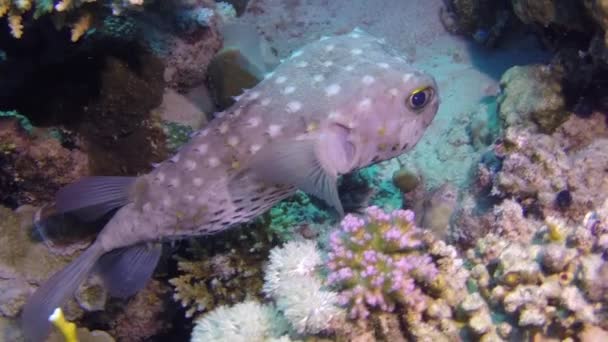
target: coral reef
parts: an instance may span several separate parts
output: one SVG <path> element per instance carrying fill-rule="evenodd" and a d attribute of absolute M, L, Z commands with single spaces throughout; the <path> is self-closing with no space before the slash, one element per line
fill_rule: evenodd
<path fill-rule="evenodd" d="M 535 206 L 542 216 L 559 215 L 555 212 L 563 212 L 570 218 L 580 218 L 588 211 L 600 205 L 608 188 L 604 168 L 608 163 L 606 148 L 608 132 L 601 114 L 596 114 L 588 120 L 573 116 L 551 135 L 512 128 L 507 129 L 504 139 L 495 149 L 503 158 L 502 167 L 495 179 L 493 193 L 501 195 L 514 197 L 528 208 Z M 571 199 L 567 208 L 556 203 L 559 194 L 566 189 Z"/>
<path fill-rule="evenodd" d="M 605 330 L 607 320 L 605 307 L 608 303 L 608 289 L 605 285 L 608 277 L 604 255 L 607 247 L 608 227 L 604 225 L 602 216 L 608 205 L 607 200 L 597 212 L 589 212 L 583 222 L 577 225 L 566 225 L 562 219 L 550 217 L 532 234 L 515 241 L 501 233 L 492 233 L 479 240 L 475 248 L 468 251 L 467 255 L 472 264 L 471 275 L 481 296 L 496 312 L 507 316 L 503 323 L 510 325 L 513 334 L 517 328 L 529 331 L 539 330 L 546 334 L 563 338 L 577 336 L 585 326 L 597 326 Z"/>
<path fill-rule="evenodd" d="M 250 341 L 254 342 L 273 341 L 290 341 L 288 337 L 281 338 L 287 331 L 287 327 L 277 314 L 274 308 L 254 301 L 247 301 L 230 307 L 226 306 L 221 306 L 209 313 L 197 319 L 191 338 L 191 342 L 216 341 L 232 341 L 239 342 Z"/>
<path fill-rule="evenodd" d="M 277 308 L 287 320 L 295 331 L 300 334 L 316 334 L 322 331 L 329 331 L 334 323 L 342 318 L 343 312 L 337 306 L 337 294 L 331 291 L 325 290 L 318 272 L 323 261 L 314 241 L 290 241 L 281 247 L 277 247 L 271 250 L 269 263 L 265 272 L 263 289 L 266 295 L 274 300 Z"/>
<path fill-rule="evenodd" d="M 463 260 L 458 258 L 455 249 L 415 226 L 413 212 L 400 210 L 387 214 L 377 207 L 368 207 L 365 218 L 348 215 L 343 219 L 340 229 L 331 234 L 327 266 L 329 270 L 327 282 L 339 289 L 339 303 L 348 309 L 350 318 L 363 320 L 378 311 L 391 312 L 398 310 L 404 312 L 403 317 L 409 333 L 413 338 L 425 336 L 439 336 L 456 338 L 457 331 L 452 315 L 458 303 L 463 300 L 467 293 L 466 286 L 468 271 L 463 268 Z"/>
<path fill-rule="evenodd" d="M 187 255 L 176 256 L 178 272 L 178 276 L 168 281 L 174 288 L 173 299 L 186 309 L 186 317 L 191 317 L 197 314 L 211 310 L 219 305 L 234 304 L 248 298 L 254 298 L 261 297 L 261 291 L 263 284 L 262 262 L 266 259 L 270 249 L 269 236 L 260 225 L 251 224 L 245 227 L 220 234 L 216 239 L 190 240 L 190 247 L 186 250 Z"/>

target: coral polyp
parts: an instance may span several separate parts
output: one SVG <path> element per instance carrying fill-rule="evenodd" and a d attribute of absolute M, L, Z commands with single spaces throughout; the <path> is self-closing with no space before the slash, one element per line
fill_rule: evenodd
<path fill-rule="evenodd" d="M 414 213 L 408 210 L 396 210 L 389 214 L 377 207 L 373 206 L 367 209 L 365 219 L 348 214 L 342 222 L 339 230 L 333 232 L 330 238 L 329 268 L 328 283 L 342 289 L 339 299 L 340 304 L 349 308 L 349 317 L 362 319 L 368 317 L 371 309 L 393 312 L 398 304 L 404 307 L 409 311 L 421 312 L 426 308 L 427 304 L 422 288 L 431 286 L 438 278 L 439 272 L 430 255 L 423 252 L 421 248 L 426 246 L 422 230 L 415 226 Z"/>

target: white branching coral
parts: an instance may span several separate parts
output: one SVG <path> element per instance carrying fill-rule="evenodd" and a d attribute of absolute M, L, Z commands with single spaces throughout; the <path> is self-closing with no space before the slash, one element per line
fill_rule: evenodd
<path fill-rule="evenodd" d="M 275 339 L 282 341 L 289 341 L 288 337 L 284 336 L 287 330 L 287 325 L 284 321 L 272 306 L 264 305 L 254 301 L 247 301 L 233 306 L 221 306 L 197 319 L 191 337 L 191 342 L 212 342 L 217 341 L 246 342 L 260 342 L 271 341 Z"/>
<path fill-rule="evenodd" d="M 322 282 L 316 273 L 317 267 L 321 265 L 322 260 L 314 241 L 291 241 L 280 247 L 275 248 L 271 251 L 269 264 L 266 270 L 265 277 L 264 292 L 276 302 L 278 310 L 282 312 L 295 330 L 299 333 L 315 334 L 321 331 L 330 329 L 330 324 L 333 319 L 343 315 L 343 311 L 337 307 L 337 294 L 324 289 Z"/>

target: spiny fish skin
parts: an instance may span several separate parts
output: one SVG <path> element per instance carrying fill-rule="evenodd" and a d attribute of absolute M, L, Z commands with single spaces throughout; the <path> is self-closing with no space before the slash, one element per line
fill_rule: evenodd
<path fill-rule="evenodd" d="M 339 175 L 400 155 L 414 146 L 436 114 L 439 102 L 435 81 L 431 76 L 415 69 L 381 41 L 359 30 L 349 34 L 321 39 L 302 48 L 280 65 L 260 83 L 240 96 L 235 104 L 200 131 L 172 158 L 162 163 L 149 174 L 139 178 L 132 202 L 118 211 L 99 237 L 106 250 L 142 242 L 213 233 L 224 229 L 233 224 L 250 220 L 294 192 L 296 187 L 289 185 L 280 186 L 261 181 L 247 169 L 251 159 L 270 145 L 279 146 L 295 141 L 314 141 L 317 156 L 322 164 Z M 419 109 L 413 109 L 413 94 L 426 97 L 426 103 Z M 335 149 L 334 139 L 345 145 Z"/>

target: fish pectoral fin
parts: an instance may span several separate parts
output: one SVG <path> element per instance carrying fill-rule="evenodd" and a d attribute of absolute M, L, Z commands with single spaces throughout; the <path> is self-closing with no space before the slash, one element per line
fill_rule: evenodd
<path fill-rule="evenodd" d="M 85 177 L 76 182 L 66 186 L 57 192 L 55 206 L 57 213 L 64 213 L 71 212 L 84 219 L 90 221 L 94 221 L 110 211 L 129 203 L 130 199 L 131 188 L 137 178 L 138 177 L 99 176 Z"/>
<path fill-rule="evenodd" d="M 309 194 L 320 198 L 337 211 L 339 215 L 343 217 L 343 208 L 338 195 L 337 186 L 337 172 L 329 170 L 317 159 L 315 140 L 292 140 L 269 144 L 265 146 L 253 157 L 248 166 L 260 180 L 272 184 L 291 185 Z"/>
<path fill-rule="evenodd" d="M 160 243 L 152 244 L 148 244 L 142 243 L 108 252 L 99 259 L 97 266 L 97 271 L 103 280 L 108 293 L 113 297 L 126 298 L 132 296 L 145 286 L 151 277 L 156 267 L 162 252 L 162 247 Z"/>

